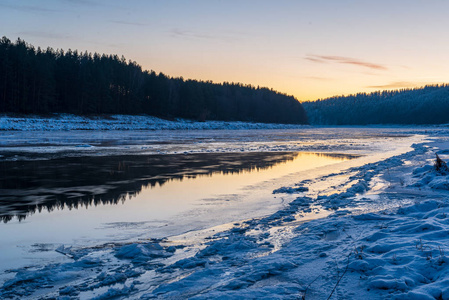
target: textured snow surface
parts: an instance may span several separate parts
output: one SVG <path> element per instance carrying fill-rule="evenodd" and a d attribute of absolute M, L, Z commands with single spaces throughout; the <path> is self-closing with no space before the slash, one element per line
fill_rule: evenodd
<path fill-rule="evenodd" d="M 409 152 L 373 163 L 366 164 L 272 191 L 280 197 L 284 194 L 295 195 L 295 199 L 273 214 L 264 217 L 237 222 L 216 233 L 209 231 L 200 246 L 190 243 L 188 235 L 157 240 L 148 240 L 127 244 L 109 244 L 91 248 L 74 249 L 63 247 L 57 250 L 67 256 L 67 261 L 37 268 L 26 268 L 10 271 L 11 277 L 0 287 L 0 298 L 22 299 L 26 298 L 99 299 L 122 298 L 161 299 L 326 299 L 331 295 L 331 299 L 449 299 L 449 207 L 448 176 L 433 169 L 433 162 L 436 151 L 444 161 L 449 148 L 445 135 L 428 144 L 415 144 Z M 305 222 L 307 216 L 316 213 L 324 214 L 322 218 Z M 333 182 L 326 190 L 317 189 L 324 182 Z"/>
<path fill-rule="evenodd" d="M 76 130 L 191 130 L 214 129 L 282 129 L 303 128 L 304 125 L 273 124 L 261 123 L 235 122 L 218 121 L 196 122 L 183 119 L 178 119 L 171 121 L 149 116 L 112 115 L 107 117 L 103 116 L 93 117 L 78 116 L 66 114 L 57 114 L 53 117 L 28 116 L 24 117 L 12 117 L 4 115 L 0 115 L 0 130 L 37 131 Z"/>

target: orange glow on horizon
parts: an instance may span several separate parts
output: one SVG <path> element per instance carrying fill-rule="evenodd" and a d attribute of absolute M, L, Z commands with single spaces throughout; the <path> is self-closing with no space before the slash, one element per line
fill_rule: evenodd
<path fill-rule="evenodd" d="M 449 2 L 439 1 L 431 4 L 417 1 L 405 6 L 400 2 L 381 0 L 374 2 L 348 2 L 343 9 L 339 1 L 286 1 L 281 5 L 272 1 L 255 2 L 209 1 L 175 1 L 176 5 L 165 1 L 123 2 L 109 0 L 107 5 L 90 1 L 39 1 L 39 8 L 30 0 L 25 0 L 18 4 L 13 1 L 0 9 L 0 22 L 2 34 L 15 41 L 19 37 L 36 47 L 73 50 L 122 55 L 138 63 L 143 69 L 152 70 L 176 77 L 217 82 L 235 82 L 270 88 L 295 97 L 300 101 L 314 100 L 329 97 L 381 90 L 419 87 L 428 84 L 449 82 L 449 61 L 447 57 L 449 43 L 442 37 L 446 36 L 449 22 L 445 12 L 449 10 Z"/>

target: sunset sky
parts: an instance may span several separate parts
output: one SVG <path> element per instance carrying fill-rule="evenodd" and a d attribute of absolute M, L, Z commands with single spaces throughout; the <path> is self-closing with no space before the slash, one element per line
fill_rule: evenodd
<path fill-rule="evenodd" d="M 110 0 L 0 0 L 0 35 L 15 40 L 19 37 L 35 46 L 59 48 L 122 55 L 140 64 L 144 68 L 172 76 L 203 80 L 237 82 L 268 87 L 294 96 L 301 101 L 351 93 L 421 86 L 427 84 L 449 82 L 449 1 L 441 0 L 378 1 L 317 0 L 313 1 L 211 0 L 198 1 L 168 0 L 153 1 L 135 0 L 122 1 Z"/>

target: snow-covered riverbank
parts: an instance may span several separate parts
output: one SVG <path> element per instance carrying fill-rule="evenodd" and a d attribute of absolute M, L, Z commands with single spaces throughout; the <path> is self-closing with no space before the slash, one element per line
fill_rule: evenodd
<path fill-rule="evenodd" d="M 193 257 L 161 269 L 167 272 L 181 272 L 185 278 L 161 285 L 149 293 L 143 294 L 143 298 L 176 298 L 191 297 L 195 299 L 226 298 L 240 299 L 244 298 L 327 299 L 332 293 L 334 299 L 449 299 L 449 261 L 447 257 L 449 240 L 449 225 L 448 174 L 435 171 L 433 167 L 434 150 L 445 154 L 448 144 L 440 143 L 437 149 L 430 149 L 421 145 L 415 145 L 413 151 L 383 161 L 323 177 L 319 180 L 331 180 L 344 174 L 352 174 L 332 191 L 319 191 L 317 198 L 309 197 L 315 193 L 298 192 L 298 198 L 273 215 L 257 220 L 250 220 L 219 236 Z M 300 218 L 313 210 L 317 205 L 335 210 L 326 218 L 303 223 Z M 312 190 L 317 181 L 299 182 L 297 191 Z M 372 208 L 373 201 L 379 206 L 370 212 L 363 209 L 365 204 Z M 280 236 L 284 239 L 280 248 L 275 247 Z"/>
<path fill-rule="evenodd" d="M 432 168 L 436 152 L 445 160 L 449 151 L 446 134 L 439 131 L 432 142 L 424 141 L 399 154 L 357 164 L 351 161 L 354 165 L 337 172 L 303 180 L 275 191 L 275 196 L 290 199 L 278 212 L 268 215 L 186 233 L 182 235 L 123 244 L 112 243 L 91 248 L 73 248 L 62 246 L 56 250 L 66 256 L 65 261 L 44 266 L 11 270 L 9 278 L 0 289 L 2 298 L 21 298 L 58 297 L 70 299 L 108 299 L 114 296 L 119 298 L 166 299 L 255 298 L 278 299 L 326 299 L 332 294 L 332 299 L 449 299 L 449 260 L 445 257 L 449 251 L 449 208 L 448 175 Z"/>
<path fill-rule="evenodd" d="M 52 117 L 30 116 L 20 117 L 0 115 L 0 130 L 35 131 L 83 130 L 199 130 L 222 129 L 234 130 L 247 129 L 288 129 L 303 128 L 304 125 L 277 124 L 261 123 L 214 121 L 198 122 L 182 119 L 177 119 L 173 121 L 166 120 L 151 116 L 116 115 L 91 117 L 66 114 L 57 114 Z"/>

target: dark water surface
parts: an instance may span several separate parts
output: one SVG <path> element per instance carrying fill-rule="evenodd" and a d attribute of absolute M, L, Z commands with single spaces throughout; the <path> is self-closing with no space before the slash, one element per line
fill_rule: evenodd
<path fill-rule="evenodd" d="M 6 223 L 15 217 L 19 220 L 24 220 L 28 215 L 44 210 L 49 211 L 65 208 L 69 209 L 92 206 L 123 203 L 129 198 L 136 196 L 144 189 L 161 187 L 167 182 L 200 176 L 211 176 L 215 174 L 235 176 L 244 172 L 258 172 L 272 168 L 281 163 L 286 163 L 310 154 L 300 153 L 242 153 L 206 154 L 175 155 L 148 155 L 93 157 L 79 157 L 49 160 L 25 161 L 12 161 L 0 162 L 0 218 Z M 350 155 L 332 154 L 311 154 L 317 158 L 321 157 L 327 160 L 344 160 L 352 157 Z"/>
<path fill-rule="evenodd" d="M 277 186 L 269 185 L 270 180 L 347 160 L 356 157 L 351 155 L 297 152 L 253 152 L 249 153 L 212 153 L 169 155 L 136 155 L 114 156 L 74 157 L 46 160 L 22 161 L 0 161 L 0 216 L 3 221 L 0 225 L 0 254 L 0 265 L 2 269 L 18 265 L 15 260 L 23 261 L 25 257 L 32 260 L 42 259 L 61 245 L 76 245 L 81 246 L 120 241 L 141 237 L 162 237 L 233 221 L 252 214 L 261 214 L 272 207 L 278 207 L 281 200 L 271 193 Z"/>
<path fill-rule="evenodd" d="M 138 195 L 143 189 L 161 187 L 167 182 L 175 180 L 181 181 L 185 178 L 194 178 L 198 176 L 211 176 L 215 174 L 223 174 L 234 175 L 245 171 L 249 172 L 267 169 L 279 163 L 293 160 L 299 154 L 295 153 L 226 153 L 222 154 L 159 155 L 150 155 L 91 157 L 80 157 L 50 160 L 24 161 L 15 162 L 11 161 L 0 163 L 0 216 L 5 223 L 16 217 L 21 221 L 34 212 L 43 210 L 52 211 L 56 208 L 73 208 L 112 204 L 124 203 L 127 199 Z"/>

